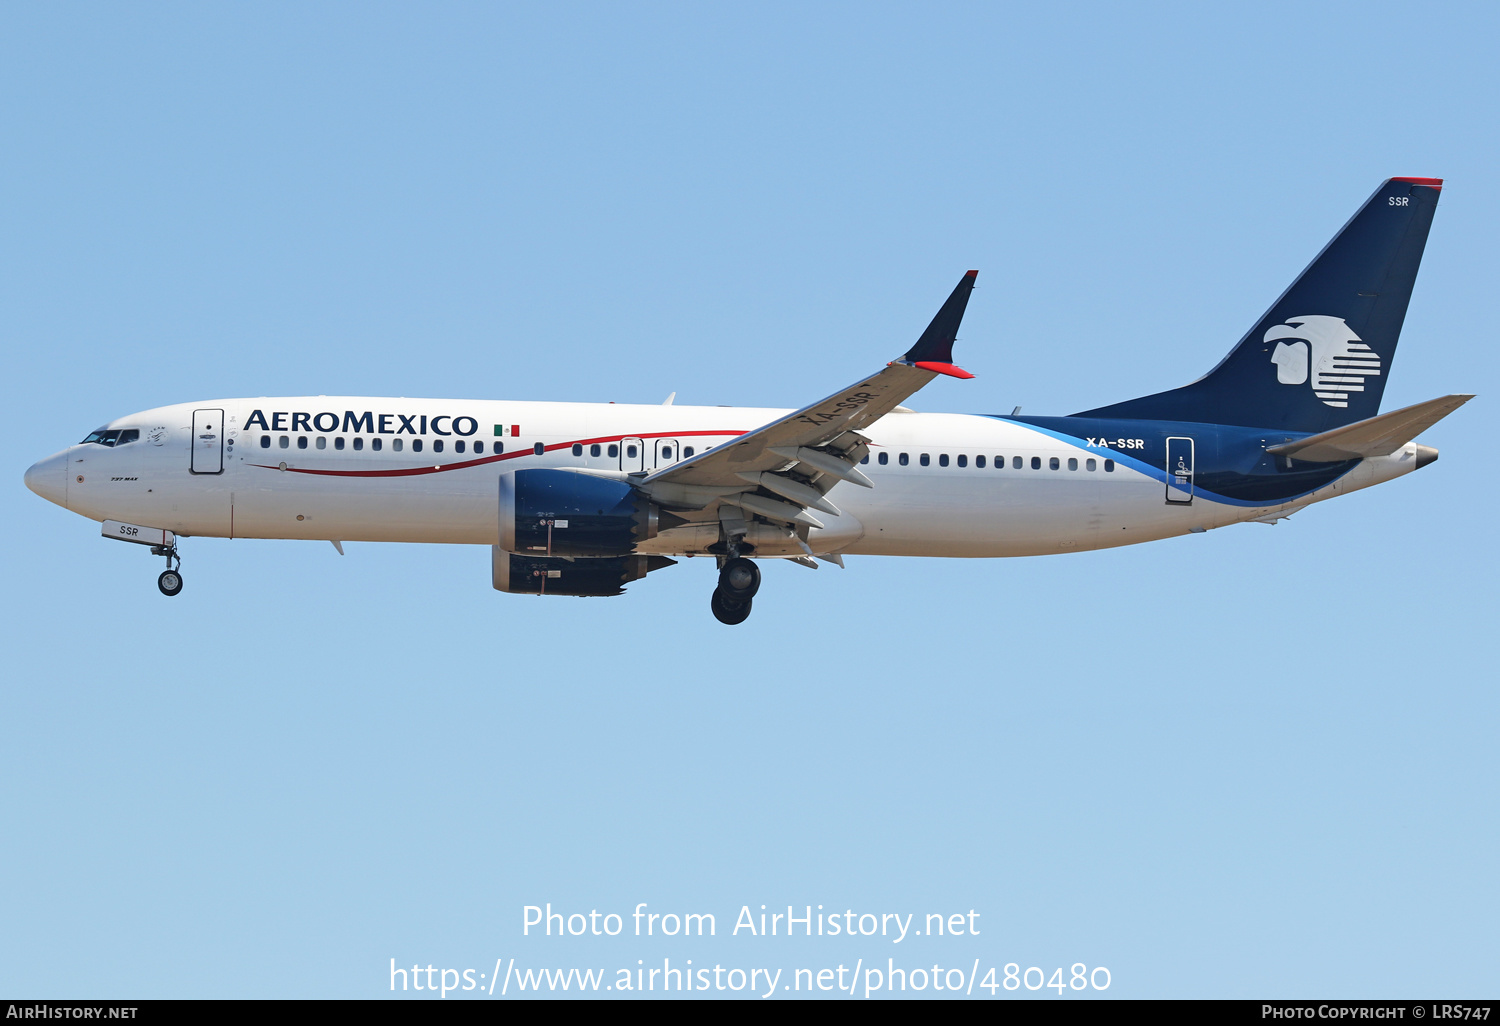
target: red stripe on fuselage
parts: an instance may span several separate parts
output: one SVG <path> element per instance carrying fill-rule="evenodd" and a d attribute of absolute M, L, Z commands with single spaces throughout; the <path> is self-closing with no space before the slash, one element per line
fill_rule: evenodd
<path fill-rule="evenodd" d="M 470 468 L 501 461 L 537 455 L 532 447 L 528 447 L 514 452 L 504 453 L 443 465 L 384 470 L 354 471 L 310 469 L 287 466 L 284 472 L 323 476 L 358 477 L 398 477 L 417 476 Z M 543 453 L 579 445 L 606 444 L 621 441 L 626 438 L 652 439 L 709 436 L 740 436 L 746 431 L 720 431 L 692 430 L 603 436 L 547 445 Z M 281 466 L 252 464 L 252 467 L 281 471 Z"/>

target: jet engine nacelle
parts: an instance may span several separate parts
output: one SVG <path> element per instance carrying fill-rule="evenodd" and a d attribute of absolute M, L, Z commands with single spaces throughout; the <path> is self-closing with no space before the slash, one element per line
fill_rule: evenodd
<path fill-rule="evenodd" d="M 527 469 L 499 477 L 499 548 L 512 553 L 543 556 L 588 557 L 622 556 L 632 553 L 638 544 L 656 536 L 660 515 L 657 507 L 627 482 L 556 469 Z"/>
<path fill-rule="evenodd" d="M 497 590 L 508 593 L 565 595 L 583 597 L 613 596 L 623 593 L 625 584 L 643 577 L 651 571 L 675 564 L 675 560 L 662 556 L 634 555 L 569 559 L 558 557 L 535 556 L 507 552 L 498 545 L 492 548 L 493 585 Z"/>

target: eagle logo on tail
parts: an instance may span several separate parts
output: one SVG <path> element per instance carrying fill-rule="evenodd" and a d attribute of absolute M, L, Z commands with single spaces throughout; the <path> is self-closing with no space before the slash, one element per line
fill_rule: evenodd
<path fill-rule="evenodd" d="M 1278 382 L 1288 385 L 1301 385 L 1310 382 L 1316 396 L 1329 407 L 1344 408 L 1348 407 L 1348 393 L 1364 391 L 1364 379 L 1381 373 L 1381 358 L 1353 332 L 1342 318 L 1323 315 L 1306 315 L 1291 318 L 1267 331 L 1263 341 L 1279 343 L 1271 353 L 1271 362 L 1276 365 Z"/>

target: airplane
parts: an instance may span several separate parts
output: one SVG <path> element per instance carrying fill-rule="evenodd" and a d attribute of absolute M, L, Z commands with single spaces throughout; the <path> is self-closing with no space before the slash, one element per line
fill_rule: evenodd
<path fill-rule="evenodd" d="M 312 396 L 214 400 L 161 407 L 115 419 L 25 471 L 25 485 L 47 500 L 100 523 L 103 537 L 139 544 L 167 562 L 157 582 L 163 596 L 182 592 L 180 539 L 205 537 L 329 540 L 342 555 L 344 541 L 453 543 L 491 546 L 492 587 L 505 593 L 594 597 L 620 595 L 628 584 L 686 557 L 712 557 L 719 569 L 710 610 L 725 625 L 745 622 L 761 583 L 758 559 L 788 559 L 813 568 L 851 556 L 1004 557 L 1085 551 L 1191 534 L 1243 522 L 1276 523 L 1309 505 L 1405 475 L 1432 463 L 1439 453 L 1414 438 L 1474 396 L 1454 394 L 1380 415 L 1381 399 L 1442 185 L 1441 178 L 1388 178 L 1213 371 L 1186 386 L 1066 416 L 918 413 L 901 404 L 938 376 L 973 377 L 953 363 L 953 346 L 978 272 L 967 271 L 915 344 L 902 356 L 844 389 L 799 409 L 617 404 Z"/>

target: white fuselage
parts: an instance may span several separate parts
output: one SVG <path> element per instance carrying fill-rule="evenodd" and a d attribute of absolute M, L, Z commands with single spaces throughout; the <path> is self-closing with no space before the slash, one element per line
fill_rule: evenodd
<path fill-rule="evenodd" d="M 107 427 L 140 432 L 128 445 L 75 444 L 34 467 L 27 482 L 54 501 L 86 517 L 161 528 L 186 536 L 494 545 L 498 539 L 497 490 L 501 474 L 536 467 L 616 471 L 656 470 L 753 429 L 789 411 L 754 408 L 324 397 L 219 400 L 159 408 L 116 420 Z M 1200 493 L 1190 505 L 1164 502 L 1162 477 L 1120 452 L 992 416 L 894 412 L 868 428 L 872 457 L 860 468 L 875 485 L 870 490 L 841 482 L 828 494 L 841 510 L 808 538 L 816 553 L 968 557 L 1018 556 L 1095 549 L 1156 539 L 1269 517 L 1404 474 L 1417 466 L 1411 443 L 1389 456 L 1364 460 L 1346 475 L 1294 501 L 1257 506 L 1222 502 Z M 716 520 L 663 530 L 638 551 L 671 555 L 701 554 L 719 539 Z M 800 549 L 760 548 L 760 555 L 799 555 Z"/>

